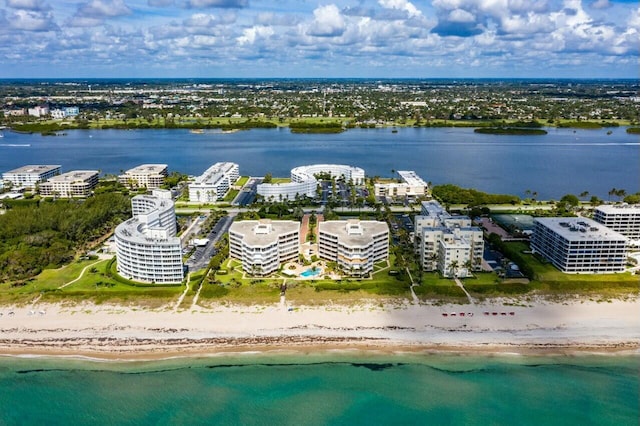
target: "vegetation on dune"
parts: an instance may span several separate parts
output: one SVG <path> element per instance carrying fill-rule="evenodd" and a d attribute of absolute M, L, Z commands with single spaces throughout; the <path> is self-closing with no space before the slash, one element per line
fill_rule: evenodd
<path fill-rule="evenodd" d="M 504 194 L 489 194 L 473 189 L 462 188 L 452 184 L 446 184 L 444 185 L 437 185 L 433 187 L 432 192 L 433 196 L 440 200 L 443 204 L 463 204 L 473 206 L 492 204 L 517 204 L 521 202 L 519 196 Z"/>
<path fill-rule="evenodd" d="M 5 214 L 0 216 L 0 281 L 13 281 L 35 276 L 46 268 L 56 268 L 73 259 L 78 249 L 83 249 L 89 242 L 102 236 L 118 223 L 129 217 L 131 213 L 129 199 L 121 194 L 105 193 L 86 200 L 70 200 L 42 201 L 35 206 L 12 205 Z"/>

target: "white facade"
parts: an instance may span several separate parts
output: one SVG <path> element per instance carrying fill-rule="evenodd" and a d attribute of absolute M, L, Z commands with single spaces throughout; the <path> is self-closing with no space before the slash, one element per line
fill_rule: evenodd
<path fill-rule="evenodd" d="M 593 219 L 597 222 L 612 230 L 616 231 L 629 238 L 633 246 L 640 246 L 640 205 L 630 205 L 625 204 L 621 205 L 602 205 L 595 208 Z"/>
<path fill-rule="evenodd" d="M 224 198 L 233 183 L 237 181 L 239 177 L 239 167 L 237 163 L 224 162 L 220 162 L 211 166 L 201 175 L 195 179 L 195 181 L 189 184 L 189 200 L 192 202 L 213 202 Z"/>
<path fill-rule="evenodd" d="M 39 183 L 60 174 L 61 165 L 27 165 L 22 167 L 3 173 L 3 180 L 10 183 L 15 187 L 33 188 Z"/>
<path fill-rule="evenodd" d="M 423 269 L 427 271 L 437 270 L 447 277 L 467 277 L 471 271 L 480 271 L 484 247 L 484 241 L 482 229 L 472 226 L 471 219 L 466 216 L 452 216 L 436 201 L 422 202 L 421 215 L 415 216 L 415 235 L 414 243 Z"/>
<path fill-rule="evenodd" d="M 131 187 L 145 187 L 150 189 L 157 188 L 164 184 L 164 180 L 168 175 L 168 166 L 165 164 L 144 164 L 128 170 L 122 175 L 118 176 L 118 181 L 122 184 Z"/>
<path fill-rule="evenodd" d="M 95 170 L 79 170 L 65 173 L 51 178 L 46 182 L 40 184 L 39 189 L 40 196 L 56 196 L 64 198 L 77 197 L 85 197 L 90 195 L 91 191 L 98 183 L 99 171 Z"/>
<path fill-rule="evenodd" d="M 300 166 L 291 170 L 291 182 L 279 184 L 259 184 L 257 187 L 257 193 L 267 200 L 272 199 L 277 201 L 281 199 L 293 199 L 298 195 L 312 198 L 316 196 L 319 183 L 315 176 L 320 173 L 329 174 L 336 179 L 343 178 L 347 181 L 351 181 L 355 185 L 363 185 L 365 181 L 365 173 L 363 169 L 356 167 L 346 165 L 324 164 L 315 164 L 317 165 Z"/>
<path fill-rule="evenodd" d="M 318 250 L 319 257 L 330 261 L 334 261 L 343 272 L 353 276 L 365 276 L 371 274 L 375 263 L 387 259 L 389 254 L 389 229 L 386 222 L 375 221 L 343 220 L 341 221 L 332 221 L 320 222 L 318 226 L 319 231 Z"/>
<path fill-rule="evenodd" d="M 610 273 L 623 272 L 626 264 L 626 247 L 628 240 L 625 236 L 604 226 L 599 223 L 587 218 L 536 218 L 534 231 L 530 241 L 532 251 L 548 259 L 556 268 L 566 273 Z"/>
<path fill-rule="evenodd" d="M 121 223 L 116 229 L 115 234 L 117 265 L 118 273 L 124 277 L 136 281 L 154 283 L 178 283 L 182 281 L 184 276 L 181 241 L 176 235 L 177 231 L 174 202 L 164 197 L 144 195 L 137 195 L 132 200 L 133 218 Z"/>
<path fill-rule="evenodd" d="M 46 105 L 40 105 L 32 108 L 28 108 L 28 115 L 37 117 L 41 117 L 45 116 L 49 114 L 49 107 Z"/>
<path fill-rule="evenodd" d="M 413 171 L 397 171 L 403 181 L 400 183 L 376 183 L 374 186 L 374 193 L 376 197 L 389 197 L 393 198 L 400 197 L 406 197 L 413 198 L 428 195 L 428 184 Z"/>
<path fill-rule="evenodd" d="M 241 261 L 244 272 L 254 276 L 267 276 L 277 271 L 283 263 L 297 259 L 299 254 L 299 241 L 300 223 L 295 221 L 273 221 L 264 219 L 260 220 L 237 221 L 232 224 L 229 230 L 230 257 Z"/>

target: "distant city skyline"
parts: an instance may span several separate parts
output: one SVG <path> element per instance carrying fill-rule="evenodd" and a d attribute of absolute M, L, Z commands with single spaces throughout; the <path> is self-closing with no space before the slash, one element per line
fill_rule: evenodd
<path fill-rule="evenodd" d="M 383 78 L 639 78 L 640 7 L 637 0 L 436 0 L 429 1 L 387 0 L 316 1 L 298 0 L 99 0 L 80 1 L 51 0 L 0 0 L 0 78 L 275 78 L 279 77 L 328 78 L 344 77 Z"/>

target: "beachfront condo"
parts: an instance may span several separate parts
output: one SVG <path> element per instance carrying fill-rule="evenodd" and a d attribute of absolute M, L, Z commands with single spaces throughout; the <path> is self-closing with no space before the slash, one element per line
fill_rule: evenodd
<path fill-rule="evenodd" d="M 480 271 L 484 247 L 483 231 L 478 227 L 472 226 L 472 220 L 467 216 L 450 215 L 436 200 L 422 202 L 420 215 L 415 216 L 415 227 L 414 246 L 423 269 L 428 272 L 438 270 L 444 277 L 466 277 L 473 271 Z"/>
<path fill-rule="evenodd" d="M 531 248 L 533 252 L 542 256 L 551 262 L 556 268 L 566 273 L 615 273 L 624 271 L 626 262 L 626 247 L 628 243 L 627 237 L 600 224 L 590 219 L 581 217 L 557 217 L 553 218 L 536 218 L 534 222 L 535 226 L 531 241 Z"/>
<path fill-rule="evenodd" d="M 353 276 L 367 276 L 372 274 L 374 263 L 388 259 L 389 253 L 389 229 L 386 222 L 376 221 L 346 220 L 320 222 L 318 226 L 319 231 L 318 252 L 320 258 L 334 262 L 343 273 Z"/>
<path fill-rule="evenodd" d="M 256 220 L 234 221 L 229 230 L 229 238 L 230 258 L 241 260 L 243 271 L 253 276 L 267 276 L 277 271 L 283 263 L 297 259 L 299 255 L 299 244 L 300 222 L 287 220 L 273 221 L 267 219 Z"/>
<path fill-rule="evenodd" d="M 117 271 L 123 277 L 136 281 L 150 283 L 180 283 L 184 276 L 181 241 L 176 235 L 177 229 L 174 204 L 169 191 L 154 190 L 153 195 L 138 195 L 132 198 L 132 218 L 118 225 L 115 232 Z"/>

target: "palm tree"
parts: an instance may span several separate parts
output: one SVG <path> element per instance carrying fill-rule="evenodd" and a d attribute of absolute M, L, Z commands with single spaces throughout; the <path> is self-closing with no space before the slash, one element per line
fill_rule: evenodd
<path fill-rule="evenodd" d="M 455 260 L 450 263 L 449 270 L 452 276 L 455 277 L 456 277 L 456 275 L 457 269 L 459 265 L 457 260 Z"/>

